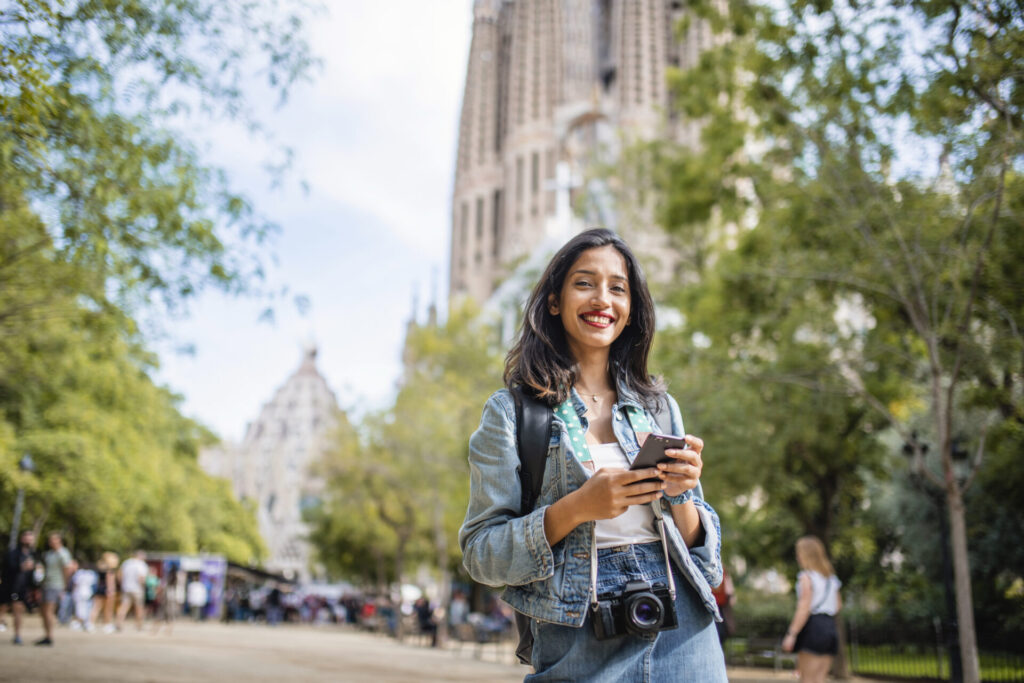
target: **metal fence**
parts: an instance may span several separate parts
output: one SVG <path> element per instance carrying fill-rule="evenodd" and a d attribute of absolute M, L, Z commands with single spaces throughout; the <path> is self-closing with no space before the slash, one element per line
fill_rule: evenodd
<path fill-rule="evenodd" d="M 952 681 L 951 668 L 957 665 L 958 654 L 953 646 L 954 641 L 938 619 L 901 622 L 888 620 L 847 618 L 843 623 L 847 644 L 846 655 L 850 672 L 859 676 L 922 681 Z M 788 625 L 788 618 L 765 617 L 754 619 L 737 618 L 736 633 L 725 642 L 726 659 L 730 665 L 771 667 L 778 670 L 795 668 L 795 657 L 781 651 L 781 637 Z M 986 683 L 1024 683 L 1024 640 L 1019 635 L 1002 632 L 995 627 L 978 633 L 982 680 Z"/>

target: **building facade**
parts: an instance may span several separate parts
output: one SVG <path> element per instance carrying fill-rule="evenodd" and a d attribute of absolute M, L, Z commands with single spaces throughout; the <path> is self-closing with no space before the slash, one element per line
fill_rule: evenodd
<path fill-rule="evenodd" d="M 602 206 L 600 189 L 584 182 L 593 166 L 614 159 L 620 144 L 631 139 L 667 138 L 695 144 L 697 128 L 674 115 L 666 78 L 668 67 L 692 67 L 711 40 L 711 32 L 703 22 L 691 21 L 681 38 L 674 31 L 686 12 L 683 2 L 671 0 L 478 0 L 474 3 L 472 36 L 461 113 L 453 194 L 449 297 L 485 301 L 512 269 L 554 233 L 567 231 L 568 220 L 559 217 L 560 203 L 578 207 L 582 194 L 591 206 L 588 224 L 613 225 L 609 206 Z"/>
<path fill-rule="evenodd" d="M 300 366 L 277 390 L 269 401 L 264 404 L 257 418 L 248 425 L 241 445 L 223 444 L 200 453 L 200 464 L 210 475 L 228 478 L 238 499 L 250 501 L 255 508 L 260 532 L 268 548 L 267 570 L 302 580 L 309 580 L 311 550 L 307 540 L 308 529 L 302 518 L 303 510 L 315 503 L 323 488 L 323 481 L 312 472 L 312 464 L 321 455 L 339 414 L 337 399 L 316 366 L 316 348 L 305 350 Z"/>

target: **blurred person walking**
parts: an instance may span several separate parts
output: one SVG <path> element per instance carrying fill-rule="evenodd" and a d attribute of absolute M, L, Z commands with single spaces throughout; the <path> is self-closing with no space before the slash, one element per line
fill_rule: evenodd
<path fill-rule="evenodd" d="M 74 601 L 72 592 L 73 586 L 73 575 L 79 570 L 79 562 L 72 556 L 71 564 L 65 572 L 68 578 L 65 582 L 65 589 L 61 596 L 57 611 L 57 620 L 60 625 L 68 625 L 72 622 L 74 614 Z"/>
<path fill-rule="evenodd" d="M 144 595 L 146 614 L 150 616 L 155 616 L 157 608 L 157 595 L 161 579 L 155 572 L 149 572 L 144 580 Z"/>
<path fill-rule="evenodd" d="M 796 558 L 801 569 L 797 578 L 797 608 L 782 643 L 782 649 L 787 652 L 798 652 L 797 669 L 802 683 L 824 683 L 838 649 L 838 638 L 835 616 L 842 607 L 840 592 L 841 582 L 836 576 L 821 540 L 815 536 L 808 535 L 800 538 L 796 544 Z"/>
<path fill-rule="evenodd" d="M 200 579 L 199 575 L 195 574 L 192 580 L 187 584 L 186 591 L 187 600 L 189 608 L 194 620 L 199 621 L 205 618 L 204 611 L 209 598 L 207 586 Z"/>
<path fill-rule="evenodd" d="M 723 578 L 721 583 L 711 590 L 722 617 L 722 621 L 716 623 L 720 643 L 724 646 L 725 641 L 735 632 L 735 617 L 733 611 L 733 606 L 735 599 L 734 586 L 730 575 L 727 570 L 723 568 Z"/>
<path fill-rule="evenodd" d="M 12 642 L 16 645 L 22 645 L 21 632 L 22 619 L 30 592 L 34 586 L 33 574 L 36 566 L 36 559 L 34 551 L 35 535 L 31 530 L 25 530 L 20 535 L 18 546 L 8 550 L 4 555 L 2 568 L 0 568 L 0 615 L 4 615 L 8 610 L 12 611 L 14 634 Z"/>
<path fill-rule="evenodd" d="M 103 553 L 97 565 L 97 578 L 93 604 L 93 612 L 91 616 L 91 621 L 94 626 L 98 626 L 101 618 L 104 624 L 103 631 L 111 634 L 115 629 L 115 620 L 114 609 L 116 602 L 117 588 L 116 572 L 120 558 L 114 553 L 108 551 Z"/>
<path fill-rule="evenodd" d="M 73 603 L 73 614 L 71 620 L 71 629 L 76 630 L 83 630 L 91 632 L 94 628 L 91 618 L 92 614 L 92 606 L 98 579 L 97 571 L 81 564 L 71 577 L 71 591 Z"/>
<path fill-rule="evenodd" d="M 149 569 L 145 561 L 145 552 L 137 549 L 131 558 L 125 559 L 120 568 L 119 574 L 122 596 L 117 616 L 116 629 L 121 630 L 129 610 L 134 606 L 134 613 L 137 630 L 142 631 L 145 603 L 144 588 Z"/>
<path fill-rule="evenodd" d="M 34 644 L 39 646 L 49 646 L 53 644 L 53 631 L 56 620 L 56 613 L 58 606 L 65 594 L 74 564 L 71 554 L 64 546 L 61 534 L 53 531 L 48 538 L 49 549 L 44 555 L 43 561 L 44 567 L 44 575 L 42 587 L 42 617 L 45 636 Z"/>
<path fill-rule="evenodd" d="M 437 623 L 434 617 L 433 610 L 426 596 L 422 596 L 413 603 L 413 608 L 417 621 L 417 628 L 421 634 L 430 635 L 431 639 L 431 647 L 436 647 L 438 643 L 437 636 Z"/>
<path fill-rule="evenodd" d="M 155 602 L 155 614 L 153 634 L 158 634 L 162 626 L 166 626 L 168 636 L 172 635 L 173 625 L 179 609 L 178 592 L 177 569 L 170 569 L 159 583 L 157 588 Z"/>
<path fill-rule="evenodd" d="M 283 600 L 282 590 L 275 584 L 266 596 L 264 604 L 265 612 L 265 616 L 267 624 L 273 626 L 279 623 L 283 617 L 283 608 L 282 604 Z"/>
<path fill-rule="evenodd" d="M 448 611 L 448 622 L 453 631 L 460 625 L 466 623 L 469 612 L 469 606 L 464 593 L 461 589 L 456 589 L 453 594 Z"/>

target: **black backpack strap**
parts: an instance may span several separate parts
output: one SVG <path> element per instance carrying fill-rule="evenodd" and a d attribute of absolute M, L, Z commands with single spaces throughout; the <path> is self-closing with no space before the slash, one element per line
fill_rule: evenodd
<path fill-rule="evenodd" d="M 553 412 L 550 407 L 519 387 L 515 387 L 510 390 L 515 403 L 517 448 L 520 461 L 519 474 L 522 486 L 521 511 L 522 516 L 532 511 L 541 489 L 550 439 Z"/>

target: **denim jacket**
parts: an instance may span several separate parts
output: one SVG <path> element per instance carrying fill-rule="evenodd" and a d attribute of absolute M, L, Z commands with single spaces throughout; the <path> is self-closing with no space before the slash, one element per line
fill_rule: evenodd
<path fill-rule="evenodd" d="M 555 413 L 541 491 L 534 510 L 525 515 L 519 510 L 521 492 L 513 396 L 504 388 L 492 395 L 485 405 L 480 424 L 469 442 L 470 500 L 459 538 L 466 568 L 473 579 L 490 587 L 506 586 L 502 598 L 516 610 L 538 620 L 579 627 L 584 623 L 590 598 L 590 555 L 595 522 L 582 523 L 554 546 L 548 544 L 544 530 L 545 510 L 554 502 L 585 484 L 588 474 L 573 452 L 565 423 Z M 711 589 L 722 581 L 719 517 L 704 500 L 700 484 L 694 490 L 655 502 L 663 506 L 670 558 L 711 614 L 721 620 Z M 631 463 L 640 449 L 624 407 L 631 405 L 642 408 L 637 396 L 620 383 L 618 387 L 618 401 L 613 407 L 613 426 L 616 439 Z M 705 533 L 702 547 L 687 548 L 669 510 L 669 503 L 681 503 L 693 498 Z M 685 434 L 678 404 L 668 395 L 672 429 L 674 434 Z M 574 390 L 571 398 L 585 431 L 587 427 L 584 404 Z"/>

